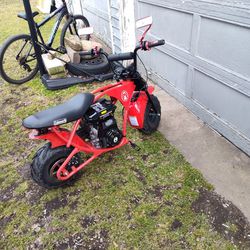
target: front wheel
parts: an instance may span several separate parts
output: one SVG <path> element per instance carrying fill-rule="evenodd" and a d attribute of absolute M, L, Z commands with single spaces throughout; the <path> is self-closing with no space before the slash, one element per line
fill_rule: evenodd
<path fill-rule="evenodd" d="M 67 37 L 70 35 L 76 35 L 81 39 L 85 40 L 89 40 L 90 39 L 90 35 L 86 35 L 80 36 L 79 34 L 79 30 L 90 26 L 88 21 L 87 18 L 81 15 L 75 15 L 77 16 L 70 17 L 63 27 L 62 30 L 60 39 L 60 43 L 61 47 L 65 48 L 65 37 Z"/>
<path fill-rule="evenodd" d="M 38 70 L 38 65 L 33 45 L 30 36 L 25 34 L 20 34 L 22 35 L 17 35 L 13 36 L 6 40 L 6 41 L 1 48 L 0 53 L 0 74 L 4 80 L 10 83 L 15 84 L 21 84 L 26 82 L 30 80 L 37 74 Z"/>
<path fill-rule="evenodd" d="M 141 129 L 142 132 L 146 134 L 150 134 L 156 131 L 160 123 L 161 117 L 161 106 L 159 101 L 157 97 L 153 95 L 151 95 L 151 98 L 155 108 L 156 108 L 157 113 L 154 111 L 152 103 L 149 101 L 148 101 L 144 115 L 144 125 L 143 129 Z"/>
<path fill-rule="evenodd" d="M 63 186 L 70 183 L 75 179 L 75 175 L 68 180 L 64 181 L 58 180 L 56 175 L 57 171 L 72 151 L 72 148 L 68 148 L 64 146 L 52 149 L 50 142 L 38 150 L 35 156 L 31 165 L 31 175 L 33 180 L 39 185 L 46 188 L 55 188 Z M 72 166 L 78 167 L 81 163 L 81 157 L 77 154 L 74 155 L 66 168 L 69 172 Z"/>

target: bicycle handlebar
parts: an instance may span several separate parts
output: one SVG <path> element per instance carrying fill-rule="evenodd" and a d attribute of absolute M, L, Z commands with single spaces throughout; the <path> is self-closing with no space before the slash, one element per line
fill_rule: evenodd
<path fill-rule="evenodd" d="M 89 50 L 91 51 L 85 51 L 79 52 L 79 55 L 82 56 L 89 56 L 94 55 L 94 54 L 93 50 Z"/>
<path fill-rule="evenodd" d="M 110 62 L 117 61 L 130 60 L 134 59 L 137 52 L 137 51 L 141 49 L 145 51 L 150 49 L 151 48 L 164 45 L 165 44 L 165 40 L 161 39 L 163 40 L 158 40 L 154 42 L 150 42 L 146 41 L 143 42 L 135 48 L 134 52 L 121 53 L 108 55 L 106 54 L 107 57 Z M 102 49 L 98 50 L 93 49 L 89 51 L 84 51 L 79 53 L 80 56 L 92 56 L 104 53 Z"/>

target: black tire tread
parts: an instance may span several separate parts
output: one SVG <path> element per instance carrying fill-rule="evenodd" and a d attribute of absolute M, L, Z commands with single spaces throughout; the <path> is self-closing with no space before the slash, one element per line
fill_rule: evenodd
<path fill-rule="evenodd" d="M 150 105 L 152 104 L 148 101 L 145 112 L 144 119 L 144 128 L 142 129 L 140 129 L 140 131 L 148 135 L 149 135 L 156 131 L 159 125 L 160 121 L 160 119 L 157 119 L 155 123 L 156 124 L 151 124 L 151 122 L 149 120 L 148 115 L 152 105 Z M 159 114 L 161 114 L 161 106 L 159 101 L 157 97 L 153 95 L 151 95 L 152 100 Z"/>
<path fill-rule="evenodd" d="M 44 178 L 44 168 L 45 166 L 55 155 L 60 154 L 60 150 L 62 152 L 66 151 L 69 154 L 72 150 L 72 148 L 60 147 L 53 149 L 51 148 L 51 144 L 47 143 L 37 151 L 35 155 L 31 164 L 31 176 L 34 181 L 39 185 L 48 189 L 55 188 L 70 184 L 71 183 L 76 179 L 76 175 L 72 176 L 69 180 L 66 181 L 62 181 L 60 184 L 56 185 L 49 183 Z"/>

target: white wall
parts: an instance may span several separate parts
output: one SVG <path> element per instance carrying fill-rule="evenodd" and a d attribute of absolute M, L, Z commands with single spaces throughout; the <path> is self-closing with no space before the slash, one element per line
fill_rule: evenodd
<path fill-rule="evenodd" d="M 135 44 L 135 35 L 134 0 L 127 1 L 125 0 L 94 0 L 90 1 L 84 0 L 72 0 L 73 4 L 73 10 L 74 14 L 82 14 L 86 16 L 90 23 L 90 25 L 94 27 L 94 32 L 112 48 L 113 52 L 118 53 L 122 51 L 133 51 Z"/>

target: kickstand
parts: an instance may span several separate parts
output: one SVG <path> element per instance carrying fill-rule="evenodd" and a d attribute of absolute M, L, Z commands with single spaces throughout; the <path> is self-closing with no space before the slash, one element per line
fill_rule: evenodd
<path fill-rule="evenodd" d="M 142 149 L 140 147 L 131 141 L 129 141 L 131 147 L 137 151 L 140 151 Z"/>

